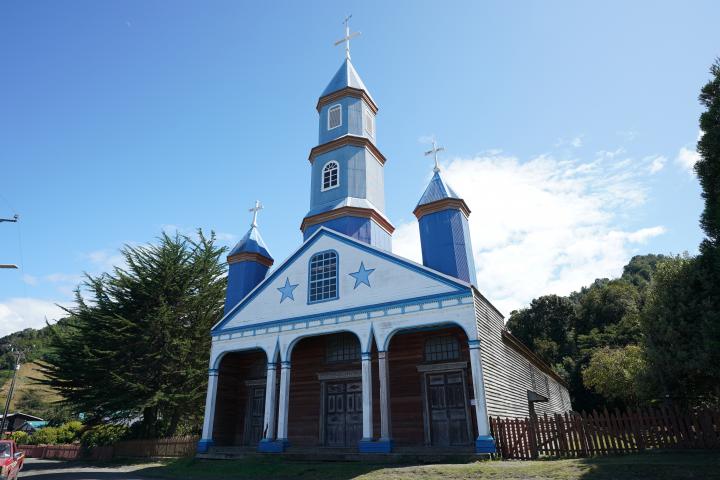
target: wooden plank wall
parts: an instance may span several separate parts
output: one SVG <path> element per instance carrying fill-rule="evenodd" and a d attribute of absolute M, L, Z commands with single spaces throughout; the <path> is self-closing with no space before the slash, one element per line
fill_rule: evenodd
<path fill-rule="evenodd" d="M 533 362 L 503 341 L 501 333 L 504 328 L 504 319 L 484 298 L 475 295 L 475 303 L 477 326 L 481 341 L 481 353 L 488 411 L 489 416 L 520 417 L 529 416 L 527 394 L 528 389 L 549 397 L 549 403 L 536 403 L 536 413 L 542 414 L 564 413 L 572 409 L 567 388 L 538 368 L 534 367 Z M 549 388 L 545 388 L 546 382 Z"/>

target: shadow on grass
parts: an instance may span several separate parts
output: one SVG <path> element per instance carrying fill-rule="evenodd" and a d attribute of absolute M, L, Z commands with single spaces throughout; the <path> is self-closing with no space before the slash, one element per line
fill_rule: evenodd
<path fill-rule="evenodd" d="M 315 462 L 287 461 L 279 457 L 270 457 L 266 458 L 253 458 L 237 460 L 208 460 L 189 458 L 174 460 L 164 466 L 152 467 L 136 471 L 140 476 L 179 479 L 235 479 L 239 480 L 248 479 L 274 479 L 299 478 L 311 480 L 347 480 L 388 467 L 388 464 L 367 464 L 359 462 Z"/>
<path fill-rule="evenodd" d="M 576 460 L 580 470 L 585 470 L 577 478 L 583 480 L 635 479 L 642 480 L 699 479 L 720 479 L 720 451 L 688 451 L 686 452 L 657 452 L 641 454 L 634 454 L 619 456 L 599 457 Z"/>

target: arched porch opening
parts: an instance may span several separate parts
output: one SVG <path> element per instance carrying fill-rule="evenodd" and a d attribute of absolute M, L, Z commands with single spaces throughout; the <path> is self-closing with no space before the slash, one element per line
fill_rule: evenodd
<path fill-rule="evenodd" d="M 323 447 L 356 449 L 363 433 L 362 398 L 361 343 L 356 334 L 349 332 L 338 332 L 329 334 L 301 338 L 291 348 L 291 359 L 292 371 L 289 392 L 288 440 L 293 447 Z"/>
<path fill-rule="evenodd" d="M 387 350 L 389 375 L 391 432 L 396 447 L 426 447 L 470 450 L 474 444 L 476 427 L 473 386 L 468 339 L 464 329 L 454 323 L 434 326 L 402 330 L 393 334 L 389 341 Z"/>
<path fill-rule="evenodd" d="M 267 357 L 262 349 L 255 349 L 246 351 L 226 353 L 220 360 L 218 368 L 218 381 L 213 431 L 214 444 L 220 446 L 256 446 L 263 435 L 265 400 Z"/>

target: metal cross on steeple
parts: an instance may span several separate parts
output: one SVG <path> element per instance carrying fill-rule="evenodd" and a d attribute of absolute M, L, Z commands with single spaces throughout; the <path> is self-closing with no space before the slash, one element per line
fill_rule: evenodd
<path fill-rule="evenodd" d="M 438 152 L 444 151 L 444 147 L 438 147 L 436 143 L 436 141 L 433 137 L 432 144 L 432 149 L 426 152 L 425 151 L 425 156 L 432 155 L 434 156 L 434 162 L 435 164 L 433 170 L 436 173 L 440 171 L 438 160 Z"/>
<path fill-rule="evenodd" d="M 258 212 L 263 209 L 263 207 L 260 201 L 256 199 L 255 206 L 248 211 L 253 212 L 253 218 L 252 222 L 251 227 L 257 227 L 257 220 Z"/>
<path fill-rule="evenodd" d="M 343 22 L 345 26 L 345 37 L 335 42 L 333 46 L 337 46 L 344 42 L 345 44 L 346 59 L 350 61 L 350 39 L 355 37 L 361 35 L 361 32 L 355 32 L 351 34 L 349 27 L 349 21 L 352 15 L 348 15 Z"/>

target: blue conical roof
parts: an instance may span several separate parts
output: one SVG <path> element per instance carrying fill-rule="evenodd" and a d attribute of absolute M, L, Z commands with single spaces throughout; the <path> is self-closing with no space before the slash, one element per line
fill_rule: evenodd
<path fill-rule="evenodd" d="M 319 97 L 323 97 L 330 94 L 348 87 L 364 90 L 371 99 L 372 97 L 349 59 L 346 58 L 341 66 L 328 85 Z"/>
<path fill-rule="evenodd" d="M 256 253 L 272 260 L 273 258 L 270 254 L 261 236 L 257 227 L 253 225 L 243 238 L 237 243 L 228 256 L 233 256 L 242 253 Z"/>
<path fill-rule="evenodd" d="M 461 199 L 443 180 L 440 175 L 439 171 L 436 171 L 417 205 L 419 206 L 431 203 L 440 200 L 448 198 Z"/>

